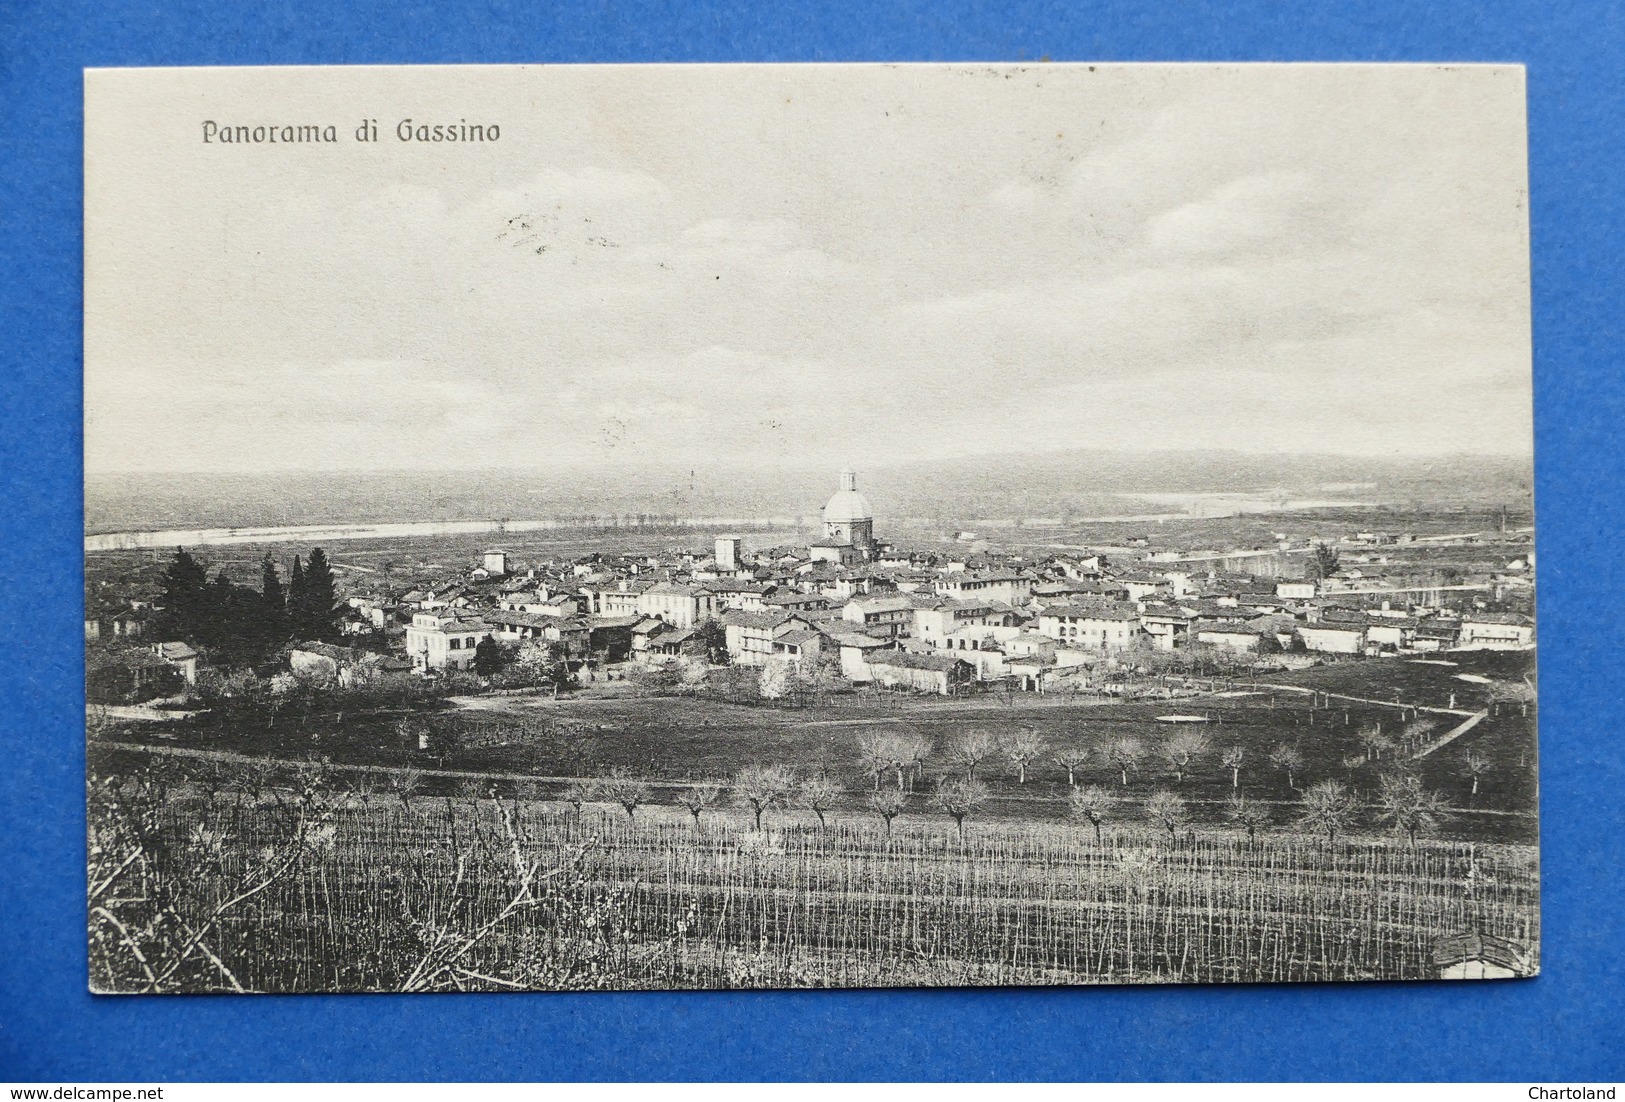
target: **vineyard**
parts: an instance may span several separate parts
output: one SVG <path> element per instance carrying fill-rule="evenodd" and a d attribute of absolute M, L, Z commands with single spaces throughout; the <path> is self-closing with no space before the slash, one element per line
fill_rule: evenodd
<path fill-rule="evenodd" d="M 1086 824 L 974 821 L 961 833 L 943 819 L 831 817 L 826 827 L 792 811 L 773 812 L 759 831 L 748 808 L 691 815 L 671 806 L 617 807 L 488 790 L 412 798 L 337 788 L 317 773 L 257 790 L 218 791 L 127 777 L 93 782 L 90 810 L 90 957 L 93 988 L 107 992 L 711 988 L 1409 979 L 1431 977 L 1434 940 L 1466 931 L 1498 936 L 1538 952 L 1538 873 L 1534 848 L 1382 839 L 1198 830 L 1166 832 L 1125 820 L 1097 835 Z"/>

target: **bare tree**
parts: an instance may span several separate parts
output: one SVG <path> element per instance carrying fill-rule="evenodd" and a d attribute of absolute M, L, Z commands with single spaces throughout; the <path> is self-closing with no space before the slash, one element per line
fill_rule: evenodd
<path fill-rule="evenodd" d="M 577 820 L 580 820 L 584 806 L 589 803 L 597 801 L 600 797 L 599 787 L 596 783 L 589 781 L 576 781 L 569 784 L 561 794 L 563 800 L 574 808 Z"/>
<path fill-rule="evenodd" d="M 1138 739 L 1126 737 L 1113 740 L 1106 748 L 1107 757 L 1112 766 L 1119 771 L 1122 785 L 1127 786 L 1129 771 L 1137 769 L 1144 753 L 1142 744 Z"/>
<path fill-rule="evenodd" d="M 1188 822 L 1188 810 L 1184 798 L 1168 790 L 1158 790 L 1148 797 L 1145 804 L 1145 814 L 1150 821 L 1165 828 L 1169 832 L 1171 840 L 1176 838 L 1178 830 Z"/>
<path fill-rule="evenodd" d="M 1377 797 L 1377 811 L 1379 821 L 1391 826 L 1395 832 L 1405 834 L 1413 848 L 1416 844 L 1418 833 L 1436 830 L 1448 815 L 1449 803 L 1437 793 L 1427 789 L 1417 775 L 1408 771 L 1394 770 L 1384 775 L 1379 782 Z"/>
<path fill-rule="evenodd" d="M 1097 845 L 1102 843 L 1102 824 L 1111 814 L 1118 800 L 1106 789 L 1097 785 L 1090 785 L 1080 788 L 1074 788 L 1069 797 L 1070 815 L 1075 819 L 1087 820 L 1094 828 Z"/>
<path fill-rule="evenodd" d="M 1232 771 L 1232 784 L 1233 790 L 1239 790 L 1239 773 L 1246 760 L 1246 753 L 1244 748 L 1238 744 L 1229 747 L 1224 751 L 1221 759 L 1224 766 Z"/>
<path fill-rule="evenodd" d="M 1336 837 L 1354 823 L 1360 810 L 1359 802 L 1344 785 L 1327 779 L 1310 786 L 1303 796 L 1304 810 L 1300 819 L 1303 825 L 1313 831 L 1326 833 L 1329 842 L 1335 842 Z"/>
<path fill-rule="evenodd" d="M 905 770 L 910 772 L 910 789 L 917 782 L 924 766 L 936 748 L 932 739 L 922 733 L 911 731 L 898 736 L 900 751 L 899 757 Z"/>
<path fill-rule="evenodd" d="M 970 779 L 962 780 L 956 777 L 941 779 L 936 795 L 936 802 L 941 809 L 955 820 L 960 837 L 964 837 L 964 820 L 979 811 L 988 798 L 988 790 L 982 783 Z"/>
<path fill-rule="evenodd" d="M 890 767 L 895 756 L 891 736 L 878 731 L 868 730 L 858 734 L 857 743 L 859 753 L 867 771 L 872 774 L 876 792 L 880 789 L 882 777 Z"/>
<path fill-rule="evenodd" d="M 761 832 L 763 813 L 771 807 L 785 800 L 795 787 L 794 777 L 789 770 L 779 766 L 750 766 L 741 770 L 735 778 L 734 789 L 738 797 L 753 809 L 756 829 Z"/>
<path fill-rule="evenodd" d="M 996 739 L 985 730 L 976 729 L 962 733 L 951 747 L 949 754 L 950 760 L 964 767 L 966 782 L 974 782 L 974 773 L 976 768 L 996 750 Z"/>
<path fill-rule="evenodd" d="M 1358 735 L 1359 741 L 1365 749 L 1368 760 L 1381 760 L 1383 750 L 1392 750 L 1395 745 L 1394 740 L 1384 734 L 1380 723 L 1374 723 L 1362 727 Z"/>
<path fill-rule="evenodd" d="M 839 795 L 839 789 L 827 779 L 822 777 L 812 777 L 802 783 L 797 794 L 800 805 L 814 812 L 817 817 L 821 829 L 826 826 L 826 814 L 831 810 Z"/>
<path fill-rule="evenodd" d="M 414 767 L 407 767 L 396 772 L 393 776 L 393 787 L 394 791 L 402 803 L 403 809 L 409 811 L 411 798 L 420 791 L 424 782 L 424 775 L 422 771 Z"/>
<path fill-rule="evenodd" d="M 875 791 L 869 798 L 869 806 L 884 820 L 888 839 L 892 833 L 892 821 L 904 809 L 908 798 L 906 794 L 888 787 Z"/>
<path fill-rule="evenodd" d="M 1040 755 L 1045 747 L 1045 742 L 1040 733 L 1033 729 L 1023 727 L 1004 738 L 1002 747 L 1005 755 L 1018 770 L 1018 784 L 1024 784 L 1028 764 Z"/>
<path fill-rule="evenodd" d="M 1271 815 L 1267 806 L 1260 802 L 1238 794 L 1233 794 L 1226 803 L 1225 814 L 1228 820 L 1245 829 L 1249 842 L 1254 839 L 1258 828 L 1268 825 L 1271 821 Z"/>
<path fill-rule="evenodd" d="M 1055 762 L 1066 770 L 1069 786 L 1076 786 L 1076 771 L 1088 762 L 1091 756 L 1089 748 L 1080 744 L 1063 744 L 1053 755 Z"/>
<path fill-rule="evenodd" d="M 1487 755 L 1477 750 L 1469 750 L 1463 760 L 1463 765 L 1471 780 L 1470 796 L 1476 796 L 1479 791 L 1481 778 L 1488 773 L 1493 772 L 1495 767 L 1493 762 Z"/>
<path fill-rule="evenodd" d="M 1283 743 L 1272 748 L 1269 754 L 1269 760 L 1275 767 L 1285 773 L 1289 789 L 1295 789 L 1295 774 L 1303 767 L 1303 755 L 1296 747 Z"/>
<path fill-rule="evenodd" d="M 1437 720 L 1430 718 L 1419 718 L 1405 725 L 1401 734 L 1401 741 L 1406 750 L 1413 752 L 1419 748 L 1427 738 L 1439 725 Z"/>
<path fill-rule="evenodd" d="M 602 797 L 622 807 L 628 815 L 629 819 L 634 819 L 636 809 L 650 799 L 650 789 L 647 783 L 634 777 L 624 767 L 615 767 L 598 787 Z"/>
<path fill-rule="evenodd" d="M 720 796 L 721 786 L 714 782 L 698 782 L 680 789 L 677 800 L 693 817 L 696 832 L 701 828 L 701 815 L 716 803 Z"/>
<path fill-rule="evenodd" d="M 1210 744 L 1206 736 L 1199 731 L 1184 730 L 1175 734 L 1164 746 L 1164 756 L 1175 772 L 1177 782 L 1182 783 L 1186 772 L 1192 766 L 1193 762 L 1208 751 Z"/>

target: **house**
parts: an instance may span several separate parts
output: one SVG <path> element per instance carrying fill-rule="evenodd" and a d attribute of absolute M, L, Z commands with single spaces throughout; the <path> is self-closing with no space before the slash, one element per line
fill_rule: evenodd
<path fill-rule="evenodd" d="M 973 665 L 957 657 L 948 655 L 920 655 L 899 651 L 887 651 L 870 655 L 868 665 L 874 682 L 888 688 L 905 688 L 913 691 L 948 695 L 965 690 L 975 679 L 976 671 Z"/>
<path fill-rule="evenodd" d="M 86 655 L 86 683 L 87 703 L 111 704 L 145 700 L 175 692 L 185 681 L 176 668 L 149 650 L 97 648 Z"/>
<path fill-rule="evenodd" d="M 802 592 L 794 590 L 782 590 L 763 597 L 762 604 L 763 610 L 780 609 L 795 612 L 809 612 L 829 609 L 833 603 L 829 596 L 818 592 Z"/>
<path fill-rule="evenodd" d="M 849 630 L 843 621 L 836 621 L 821 630 L 827 642 L 822 649 L 835 651 L 839 657 L 842 675 L 853 682 L 866 683 L 874 679 L 869 663 L 869 658 L 878 653 L 896 650 L 897 646 L 894 640 L 881 639 L 853 630 Z"/>
<path fill-rule="evenodd" d="M 996 571 L 984 572 L 967 571 L 948 575 L 937 582 L 934 588 L 938 596 L 953 600 L 996 600 L 1010 606 L 1024 605 L 1032 598 L 1032 580 L 1014 571 Z"/>
<path fill-rule="evenodd" d="M 1494 613 L 1474 612 L 1462 614 L 1456 646 L 1460 649 L 1493 649 L 1502 650 L 1527 649 L 1534 645 L 1534 623 L 1528 617 L 1509 613 Z"/>
<path fill-rule="evenodd" d="M 1057 604 L 1048 606 L 1039 612 L 1038 632 L 1048 638 L 1064 642 L 1075 649 L 1111 650 L 1126 647 L 1134 641 L 1140 630 L 1140 611 L 1132 605 L 1101 602 L 1085 604 Z"/>
<path fill-rule="evenodd" d="M 179 672 L 188 686 L 196 685 L 198 662 L 199 655 L 188 643 L 177 641 L 153 643 L 152 650 L 154 654 Z"/>
<path fill-rule="evenodd" d="M 822 652 L 823 635 L 818 631 L 808 628 L 792 628 L 775 636 L 771 643 L 773 656 L 785 659 L 799 666 L 806 660 L 816 660 Z"/>
<path fill-rule="evenodd" d="M 678 629 L 690 629 L 707 619 L 715 618 L 719 611 L 717 596 L 709 589 L 670 582 L 659 582 L 642 593 L 636 601 L 635 612 L 642 616 L 660 619 Z"/>
<path fill-rule="evenodd" d="M 422 672 L 446 669 L 465 670 L 472 666 L 478 642 L 492 635 L 492 627 L 480 620 L 463 620 L 451 615 L 432 612 L 415 613 L 412 622 L 407 628 L 405 642 L 407 655 L 416 669 Z"/>
<path fill-rule="evenodd" d="M 1158 650 L 1172 651 L 1189 642 L 1193 617 L 1183 609 L 1175 605 L 1160 603 L 1147 603 L 1140 614 L 1140 626 Z"/>
<path fill-rule="evenodd" d="M 1047 677 L 1054 671 L 1057 662 L 1054 657 L 1041 654 L 1029 654 L 1008 657 L 1006 664 L 1007 672 L 1015 681 L 1017 686 L 1024 691 L 1043 693 Z"/>
<path fill-rule="evenodd" d="M 1275 595 L 1284 600 L 1313 600 L 1317 595 L 1318 586 L 1314 580 L 1281 580 L 1276 583 Z"/>
<path fill-rule="evenodd" d="M 731 610 L 723 613 L 721 620 L 724 629 L 729 657 L 736 666 L 763 666 L 776 652 L 774 641 L 785 633 L 798 630 L 814 630 L 815 626 L 811 620 L 791 612 L 780 610 L 753 612 Z"/>
<path fill-rule="evenodd" d="M 1016 627 L 1020 618 L 1013 609 L 1001 603 L 984 601 L 938 601 L 923 607 L 915 607 L 912 611 L 912 636 L 939 647 L 944 646 L 944 640 L 970 626 Z"/>
<path fill-rule="evenodd" d="M 1365 628 L 1363 623 L 1339 621 L 1323 621 L 1298 625 L 1297 633 L 1306 650 L 1325 653 L 1363 654 L 1365 643 Z"/>
<path fill-rule="evenodd" d="M 857 598 L 848 602 L 841 610 L 842 618 L 870 633 L 886 635 L 895 638 L 907 635 L 913 626 L 915 607 L 915 599 L 905 595 Z"/>
<path fill-rule="evenodd" d="M 1434 941 L 1432 959 L 1439 979 L 1479 979 L 1524 977 L 1533 973 L 1527 953 L 1522 947 L 1506 939 L 1474 932 L 1444 936 Z"/>
<path fill-rule="evenodd" d="M 1367 646 L 1391 650 L 1412 649 L 1418 626 L 1415 619 L 1387 616 L 1373 612 L 1366 626 Z"/>
<path fill-rule="evenodd" d="M 1213 621 L 1200 623 L 1195 630 L 1197 643 L 1212 645 L 1239 652 L 1255 652 L 1260 649 L 1261 637 L 1259 629 L 1247 623 L 1236 621 Z"/>

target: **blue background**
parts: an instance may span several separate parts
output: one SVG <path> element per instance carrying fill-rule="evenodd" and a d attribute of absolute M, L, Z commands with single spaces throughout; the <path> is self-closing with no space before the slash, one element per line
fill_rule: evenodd
<path fill-rule="evenodd" d="M 0 1079 L 497 1079 L 726 1078 L 1599 1080 L 1623 1073 L 1625 757 L 1618 664 L 1622 656 L 1620 375 L 1622 133 L 1622 8 L 1609 2 L 1221 1 L 806 4 L 735 0 L 598 0 L 565 6 L 460 0 L 443 3 L 0 3 L 0 663 Z M 1508 984 L 751 994 L 93 999 L 85 991 L 81 674 L 81 67 L 113 65 L 576 61 L 1019 60 L 1491 60 L 1529 64 L 1543 708 L 1544 975 Z"/>

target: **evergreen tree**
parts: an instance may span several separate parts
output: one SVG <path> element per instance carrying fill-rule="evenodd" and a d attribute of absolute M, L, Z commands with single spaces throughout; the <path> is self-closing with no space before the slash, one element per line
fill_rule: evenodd
<path fill-rule="evenodd" d="M 287 598 L 275 562 L 268 551 L 262 560 L 261 568 L 261 599 L 267 609 L 282 612 L 286 610 Z"/>
<path fill-rule="evenodd" d="M 508 663 L 511 656 L 492 636 L 484 636 L 477 644 L 473 666 L 474 672 L 483 677 L 491 677 L 500 672 Z"/>
<path fill-rule="evenodd" d="M 288 638 L 288 625 L 287 597 L 273 557 L 267 552 L 262 561 L 261 574 L 259 629 L 259 648 L 261 656 L 269 653 Z"/>
<path fill-rule="evenodd" d="M 200 627 L 207 617 L 205 608 L 207 581 L 206 569 L 181 547 L 177 547 L 174 557 L 166 570 L 163 580 L 162 610 L 156 624 L 157 634 L 164 639 L 200 639 Z"/>
<path fill-rule="evenodd" d="M 322 640 L 335 636 L 338 632 L 337 597 L 335 581 L 324 551 L 320 547 L 313 549 L 306 565 L 304 577 L 304 600 L 300 615 L 302 622 L 303 638 Z"/>
<path fill-rule="evenodd" d="M 286 616 L 288 627 L 295 639 L 305 639 L 305 629 L 304 618 L 308 600 L 306 578 L 300 556 L 296 554 L 293 560 L 285 603 Z"/>

